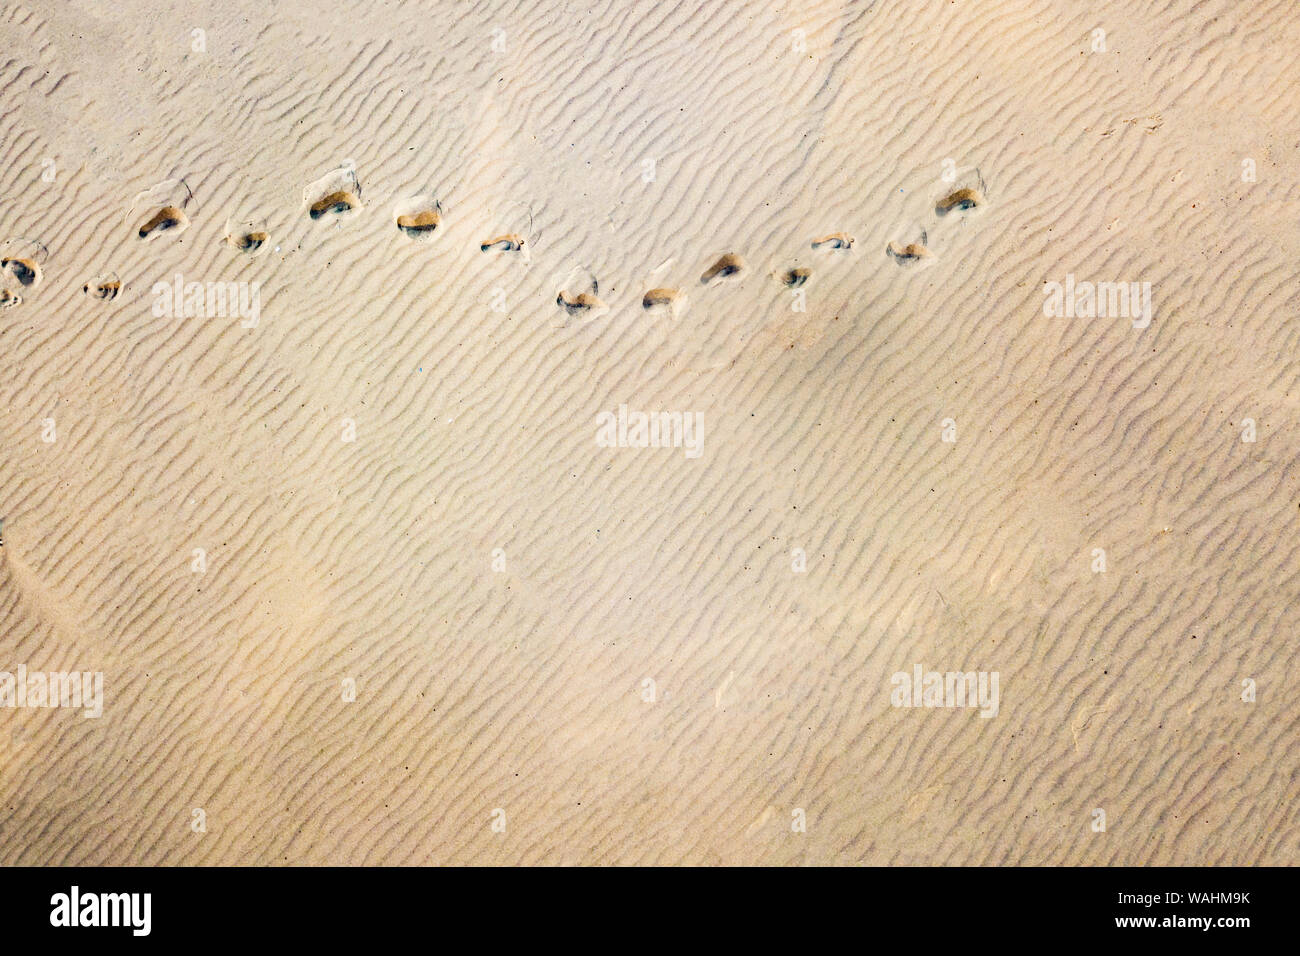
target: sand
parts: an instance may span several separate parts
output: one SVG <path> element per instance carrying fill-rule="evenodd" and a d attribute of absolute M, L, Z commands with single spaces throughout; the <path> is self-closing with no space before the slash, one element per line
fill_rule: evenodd
<path fill-rule="evenodd" d="M 103 713 L 0 706 L 0 863 L 21 864 L 1293 864 L 1300 862 L 1300 382 L 1298 13 L 1284 0 L 740 2 L 190 2 L 25 2 L 0 9 L 0 242 L 5 242 L 0 338 L 0 667 L 103 673 Z M 998 708 L 895 706 L 914 669 L 999 676 Z M 1051 283 L 1150 283 L 1151 315 L 1045 315 Z M 623 408 L 700 423 L 694 457 L 666 419 L 657 447 L 625 432 L 598 442 L 598 417 Z"/>

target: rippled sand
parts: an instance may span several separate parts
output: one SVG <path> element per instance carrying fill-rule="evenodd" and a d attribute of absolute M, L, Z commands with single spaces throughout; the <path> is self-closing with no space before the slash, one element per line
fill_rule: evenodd
<path fill-rule="evenodd" d="M 1300 327 L 1296 11 L 1289 2 L 992 0 L 953 3 L 531 2 L 117 4 L 42 1 L 0 8 L 0 281 L 0 667 L 102 672 L 103 714 L 0 707 L 0 863 L 1286 864 L 1300 863 L 1300 534 Z M 998 673 L 998 711 L 893 706 L 894 675 L 915 670 Z M 1150 316 L 1045 316 L 1048 283 L 1150 283 Z M 696 446 L 636 447 L 619 408 L 676 413 Z"/>

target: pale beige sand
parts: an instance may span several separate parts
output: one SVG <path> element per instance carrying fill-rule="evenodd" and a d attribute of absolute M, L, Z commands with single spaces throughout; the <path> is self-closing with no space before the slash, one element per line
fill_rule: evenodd
<path fill-rule="evenodd" d="M 42 243 L 41 279 L 0 315 L 0 666 L 104 671 L 105 715 L 0 709 L 0 863 L 1297 863 L 1300 844 L 1300 423 L 1298 14 L 1290 0 L 1004 0 L 669 4 L 648 2 L 40 2 L 0 10 L 0 236 Z M 891 707 L 891 675 L 915 666 L 1000 672 L 1000 713 Z M 597 447 L 595 417 L 620 405 L 702 413 L 703 451 Z M 1044 282 L 1151 281 L 1155 320 L 1045 318 Z M 260 283 L 261 320 L 154 317 L 153 284 L 184 279 Z M 136 196 L 161 185 L 187 221 L 141 241 Z M 984 205 L 938 214 L 945 192 L 977 184 Z M 311 220 L 307 207 L 338 192 L 357 208 Z M 700 281 L 724 253 L 744 260 L 737 274 Z M 121 292 L 95 300 L 82 287 L 112 272 Z M 925 258 L 893 259 L 889 244 L 925 246 Z"/>

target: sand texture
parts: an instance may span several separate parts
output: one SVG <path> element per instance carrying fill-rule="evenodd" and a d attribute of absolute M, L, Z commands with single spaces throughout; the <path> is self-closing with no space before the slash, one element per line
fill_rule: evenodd
<path fill-rule="evenodd" d="M 977 0 L 408 2 L 0 0 L 0 667 L 103 673 L 103 713 L 0 706 L 0 864 L 1300 864 L 1300 11 L 1291 0 Z M 916 669 L 999 675 L 998 708 L 896 706 L 894 675 Z M 1149 288 L 1150 315 L 1049 315 L 1050 282 Z M 700 424 L 678 447 L 608 447 L 599 431 L 624 406 Z M 248 308 L 186 312 L 188 284 L 233 283 Z"/>

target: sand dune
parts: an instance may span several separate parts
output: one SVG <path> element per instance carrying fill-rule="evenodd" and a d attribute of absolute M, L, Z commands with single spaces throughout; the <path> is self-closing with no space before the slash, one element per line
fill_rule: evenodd
<path fill-rule="evenodd" d="M 1300 490 L 1297 77 L 1300 16 L 1283 0 L 869 2 L 659 4 L 648 2 L 168 3 L 25 2 L 0 8 L 0 243 L 0 520 L 0 669 L 102 671 L 104 715 L 0 707 L 0 861 L 9 864 L 790 864 L 1295 864 L 1300 843 Z M 894 706 L 892 676 L 914 669 L 998 673 L 998 712 Z M 1148 286 L 1152 314 L 1046 316 L 1047 283 Z"/>

